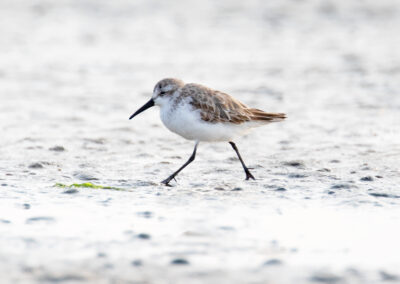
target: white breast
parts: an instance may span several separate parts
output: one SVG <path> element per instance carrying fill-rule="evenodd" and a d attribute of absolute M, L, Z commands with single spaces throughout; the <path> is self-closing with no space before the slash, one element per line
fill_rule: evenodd
<path fill-rule="evenodd" d="M 230 141 L 235 137 L 244 133 L 251 128 L 251 125 L 243 123 L 239 125 L 228 123 L 211 123 L 201 120 L 200 113 L 198 110 L 194 110 L 189 101 L 182 101 L 178 105 L 171 103 L 167 103 L 160 105 L 160 117 L 166 127 L 171 131 L 189 140 L 204 141 Z"/>

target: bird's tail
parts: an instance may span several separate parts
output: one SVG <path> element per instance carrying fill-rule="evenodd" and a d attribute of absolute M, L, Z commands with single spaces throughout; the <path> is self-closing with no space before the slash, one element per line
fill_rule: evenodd
<path fill-rule="evenodd" d="M 286 114 L 282 113 L 267 113 L 261 110 L 257 109 L 249 109 L 250 113 L 250 117 L 252 121 L 267 122 L 265 123 L 272 122 L 278 122 L 283 120 L 286 118 Z"/>

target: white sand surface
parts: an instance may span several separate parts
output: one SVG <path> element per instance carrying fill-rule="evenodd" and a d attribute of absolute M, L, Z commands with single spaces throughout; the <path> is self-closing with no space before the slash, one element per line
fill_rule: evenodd
<path fill-rule="evenodd" d="M 0 283 L 316 283 L 400 283 L 400 6 L 397 0 L 333 1 L 177 1 L 1 0 L 0 5 Z M 235 142 L 257 181 L 248 181 L 229 143 L 199 144 L 197 159 L 178 176 L 172 187 L 161 186 L 160 182 L 186 161 L 193 149 L 193 143 L 171 133 L 162 125 L 157 108 L 150 109 L 130 122 L 127 118 L 150 98 L 154 83 L 165 77 L 178 77 L 187 82 L 198 82 L 229 93 L 250 106 L 288 114 L 287 121 L 260 128 Z M 124 189 L 118 190 L 82 188 L 73 191 L 53 185 L 85 182 Z"/>

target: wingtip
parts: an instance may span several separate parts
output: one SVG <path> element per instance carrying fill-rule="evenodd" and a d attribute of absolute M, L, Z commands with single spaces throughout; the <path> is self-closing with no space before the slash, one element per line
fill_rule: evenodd
<path fill-rule="evenodd" d="M 284 113 L 267 113 L 261 110 L 257 109 L 252 109 L 251 112 L 251 119 L 254 120 L 259 121 L 278 122 L 283 120 L 287 118 L 286 114 Z"/>

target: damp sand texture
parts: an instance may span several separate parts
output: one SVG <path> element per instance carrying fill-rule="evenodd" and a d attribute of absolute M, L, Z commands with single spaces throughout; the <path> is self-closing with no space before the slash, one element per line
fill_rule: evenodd
<path fill-rule="evenodd" d="M 2 0 L 0 4 L 0 253 L 0 278 L 2 283 L 352 283 L 396 283 L 400 281 L 400 208 L 400 136 L 400 41 L 400 8 L 396 0 L 371 1 L 163 1 L 46 1 Z M 203 84 L 228 93 L 248 105 L 268 111 L 288 113 L 287 121 L 262 127 L 235 141 L 256 180 L 247 182 L 240 164 L 228 143 L 200 144 L 195 161 L 179 175 L 171 188 L 160 185 L 161 181 L 186 161 L 193 149 L 193 143 L 171 133 L 162 125 L 157 108 L 150 109 L 130 122 L 127 117 L 150 98 L 153 86 L 159 80 L 169 76 Z"/>

